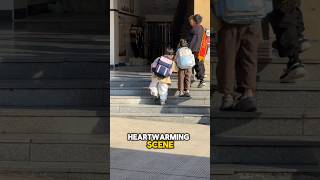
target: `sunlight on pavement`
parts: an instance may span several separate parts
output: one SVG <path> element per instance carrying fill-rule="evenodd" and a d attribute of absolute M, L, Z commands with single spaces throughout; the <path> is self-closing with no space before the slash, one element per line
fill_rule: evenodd
<path fill-rule="evenodd" d="M 185 124 L 175 123 L 146 121 L 133 119 L 117 118 L 112 118 L 110 123 L 111 127 L 110 137 L 111 135 L 110 147 L 112 148 L 132 150 L 144 151 L 155 152 L 178 155 L 186 155 L 198 157 L 210 157 L 210 127 L 206 125 L 190 124 Z M 127 142 L 127 133 L 189 133 L 191 138 L 190 141 L 175 142 L 175 149 L 167 150 L 148 150 L 146 147 L 146 142 L 142 141 L 136 142 Z"/>

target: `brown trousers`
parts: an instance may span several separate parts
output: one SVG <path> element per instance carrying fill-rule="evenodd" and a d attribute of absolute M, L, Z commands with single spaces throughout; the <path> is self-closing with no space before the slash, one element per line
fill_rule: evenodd
<path fill-rule="evenodd" d="M 235 87 L 240 94 L 246 89 L 252 89 L 255 93 L 256 87 L 257 61 L 258 57 L 258 47 L 262 36 L 261 27 L 260 23 L 249 25 L 234 25 L 223 23 L 221 28 L 218 33 L 218 55 L 219 59 L 217 67 L 217 76 L 218 82 L 219 92 L 223 94 L 233 94 Z"/>
<path fill-rule="evenodd" d="M 191 68 L 189 69 L 179 69 L 178 72 L 178 90 L 181 91 L 185 91 L 189 90 L 191 85 L 191 80 L 192 70 Z"/>

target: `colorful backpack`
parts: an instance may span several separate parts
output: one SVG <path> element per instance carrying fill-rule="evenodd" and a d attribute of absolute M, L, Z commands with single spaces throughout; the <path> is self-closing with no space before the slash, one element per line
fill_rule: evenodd
<path fill-rule="evenodd" d="M 217 17 L 221 18 L 224 22 L 231 24 L 250 24 L 261 21 L 266 15 L 268 10 L 267 9 L 265 0 L 217 0 L 215 5 L 215 9 Z"/>
<path fill-rule="evenodd" d="M 157 77 L 161 78 L 165 78 L 171 76 L 172 73 L 173 61 L 163 56 L 159 58 L 158 59 L 154 67 L 152 67 L 152 70 Z"/>
<path fill-rule="evenodd" d="M 180 48 L 177 52 L 177 66 L 181 69 L 187 69 L 191 68 L 195 66 L 195 58 L 191 50 L 187 47 L 184 47 Z"/>

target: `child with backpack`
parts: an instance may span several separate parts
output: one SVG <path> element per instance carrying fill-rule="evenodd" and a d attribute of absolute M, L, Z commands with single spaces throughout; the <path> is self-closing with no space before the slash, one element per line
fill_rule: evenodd
<path fill-rule="evenodd" d="M 218 87 L 219 91 L 223 96 L 220 110 L 225 111 L 240 111 L 249 112 L 257 110 L 256 95 L 256 82 L 258 53 L 258 47 L 262 38 L 261 25 L 261 20 L 265 17 L 267 13 L 264 0 L 215 0 L 214 2 L 215 14 L 221 22 L 221 27 L 218 32 L 218 42 L 217 44 L 219 61 L 217 67 L 217 71 Z M 241 95 L 237 98 L 235 98 L 235 91 Z"/>
<path fill-rule="evenodd" d="M 188 48 L 188 44 L 186 40 L 185 39 L 181 39 L 178 45 L 178 49 L 176 53 L 175 60 L 177 64 L 178 70 L 178 83 L 179 97 L 191 97 L 190 92 L 191 81 L 192 69 L 195 65 L 195 58 L 190 48 Z"/>
<path fill-rule="evenodd" d="M 159 103 L 156 101 L 160 100 L 160 105 L 165 105 L 167 100 L 169 86 L 172 84 L 170 76 L 172 75 L 174 63 L 174 50 L 171 48 L 166 48 L 166 50 L 163 56 L 157 58 L 151 65 L 151 69 L 153 73 L 151 78 L 151 82 L 149 86 L 149 87 L 151 94 L 154 98 L 156 103 Z"/>

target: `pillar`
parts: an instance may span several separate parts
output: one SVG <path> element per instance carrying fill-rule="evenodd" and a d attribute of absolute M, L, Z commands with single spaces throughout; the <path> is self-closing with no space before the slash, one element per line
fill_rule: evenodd
<path fill-rule="evenodd" d="M 119 62 L 119 19 L 118 4 L 118 0 L 110 0 L 110 66 L 113 67 L 119 63 L 118 60 Z"/>

